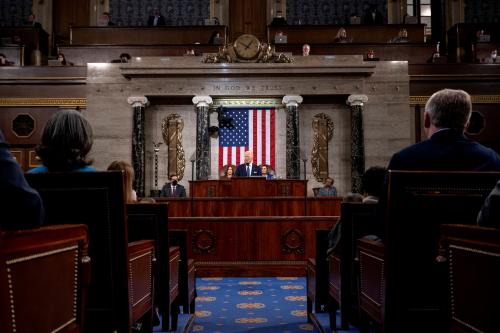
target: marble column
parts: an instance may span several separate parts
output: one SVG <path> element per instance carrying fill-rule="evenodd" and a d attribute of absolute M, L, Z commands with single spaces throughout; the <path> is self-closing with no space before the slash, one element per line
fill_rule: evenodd
<path fill-rule="evenodd" d="M 368 97 L 365 95 L 350 95 L 346 103 L 350 106 L 351 112 L 351 191 L 355 193 L 361 193 L 361 178 L 365 170 L 364 136 L 363 121 L 362 111 L 364 103 L 368 102 Z"/>
<path fill-rule="evenodd" d="M 283 97 L 282 103 L 286 106 L 286 179 L 300 179 L 300 148 L 299 125 L 298 105 L 304 100 L 300 95 L 287 95 Z"/>
<path fill-rule="evenodd" d="M 145 108 L 148 103 L 146 96 L 132 96 L 127 99 L 128 103 L 132 105 L 133 111 L 133 122 L 132 145 L 132 167 L 134 168 L 135 176 L 134 183 L 133 185 L 139 198 L 145 196 Z"/>
<path fill-rule="evenodd" d="M 191 100 L 196 107 L 197 118 L 196 129 L 196 180 L 207 180 L 210 174 L 210 148 L 209 125 L 209 105 L 212 104 L 212 98 L 209 96 L 196 96 Z"/>

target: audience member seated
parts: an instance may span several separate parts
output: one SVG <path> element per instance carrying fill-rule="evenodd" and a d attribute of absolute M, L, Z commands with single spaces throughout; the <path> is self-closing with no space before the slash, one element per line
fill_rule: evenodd
<path fill-rule="evenodd" d="M 128 63 L 130 61 L 131 57 L 128 53 L 122 53 L 121 55 L 120 53 L 119 59 L 114 59 L 110 62 L 113 63 Z"/>
<path fill-rule="evenodd" d="M 268 180 L 272 180 L 274 177 L 274 176 L 269 170 L 268 166 L 266 164 L 262 164 L 260 168 L 261 168 L 261 172 L 263 177 L 264 177 Z"/>
<path fill-rule="evenodd" d="M 433 94 L 426 103 L 424 114 L 424 129 L 429 139 L 410 146 L 393 155 L 388 166 L 388 170 L 446 170 L 479 171 L 500 171 L 500 157 L 495 151 L 469 139 L 464 134 L 465 129 L 468 125 L 472 108 L 471 99 L 468 93 L 462 90 L 443 89 Z"/>
<path fill-rule="evenodd" d="M 398 36 L 395 37 L 390 40 L 391 43 L 406 43 L 409 41 L 408 38 L 408 34 L 407 30 L 403 28 L 398 32 Z"/>
<path fill-rule="evenodd" d="M 97 23 L 97 26 L 105 27 L 106 26 L 113 26 L 115 25 L 111 20 L 110 14 L 107 12 L 103 12 Z"/>
<path fill-rule="evenodd" d="M 32 27 L 42 29 L 42 25 L 37 20 L 36 22 L 36 17 L 33 13 L 28 16 L 27 24 Z"/>
<path fill-rule="evenodd" d="M 328 244 L 327 255 L 329 256 L 336 248 L 339 242 L 341 235 L 341 224 L 342 218 L 341 216 L 337 223 L 333 226 L 328 235 Z M 362 203 L 364 197 L 359 193 L 350 192 L 344 197 L 342 202 L 357 203 Z"/>
<path fill-rule="evenodd" d="M 19 165 L 10 152 L 9 147 L 5 140 L 3 133 L 0 130 L 0 208 L 2 216 L 0 220 L 0 229 L 11 229 L 32 228 L 41 225 L 43 220 L 43 205 L 40 197 L 37 191 L 31 188 L 26 181 Z"/>
<path fill-rule="evenodd" d="M 160 195 L 164 197 L 186 197 L 186 191 L 183 185 L 178 184 L 178 177 L 176 174 L 172 174 L 169 179 L 170 179 L 170 182 L 165 184 L 162 189 Z"/>
<path fill-rule="evenodd" d="M 211 45 L 219 45 L 223 44 L 223 39 L 218 31 L 214 31 L 210 37 L 208 41 L 208 44 Z"/>
<path fill-rule="evenodd" d="M 363 24 L 370 25 L 376 25 L 385 23 L 382 21 L 384 21 L 382 13 L 378 10 L 376 5 L 370 5 L 368 9 L 364 14 L 363 19 Z"/>
<path fill-rule="evenodd" d="M 73 110 L 62 110 L 52 115 L 46 124 L 42 134 L 41 143 L 36 149 L 36 153 L 40 158 L 43 165 L 30 170 L 29 173 L 50 172 L 69 172 L 73 171 L 78 172 L 92 172 L 97 170 L 90 166 L 92 162 L 86 158 L 91 149 L 93 142 L 93 136 L 92 129 L 89 122 L 83 117 L 79 111 Z"/>
<path fill-rule="evenodd" d="M 194 56 L 196 55 L 194 49 L 187 49 L 184 55 L 185 56 Z"/>
<path fill-rule="evenodd" d="M 491 192 L 486 199 L 484 204 L 480 211 L 477 219 L 477 223 L 479 226 L 488 227 L 500 228 L 500 180 Z"/>
<path fill-rule="evenodd" d="M 363 200 L 361 201 L 364 203 L 378 203 L 379 198 L 382 194 L 384 188 L 387 169 L 381 167 L 375 166 L 370 168 L 366 170 L 362 177 Z"/>
<path fill-rule="evenodd" d="M 234 173 L 234 166 L 232 165 L 227 165 L 225 169 L 222 177 L 220 178 L 222 179 L 229 180 L 233 177 Z"/>
<path fill-rule="evenodd" d="M 309 44 L 304 44 L 302 48 L 302 50 L 303 54 L 302 54 L 305 58 L 305 56 L 309 56 L 311 48 Z"/>
<path fill-rule="evenodd" d="M 9 66 L 13 64 L 13 63 L 7 60 L 6 56 L 2 53 L 0 53 L 0 66 Z"/>
<path fill-rule="evenodd" d="M 235 173 L 235 176 L 243 177 L 256 176 L 262 176 L 262 173 L 260 168 L 255 164 L 253 164 L 253 152 L 251 151 L 245 151 L 244 156 L 244 163 L 238 166 Z"/>
<path fill-rule="evenodd" d="M 380 167 L 371 167 L 365 171 L 362 177 L 363 196 L 357 193 L 350 193 L 351 197 L 349 195 L 344 198 L 343 202 L 361 202 L 365 204 L 377 204 L 384 189 L 387 169 Z M 327 253 L 329 254 L 334 251 L 341 237 L 341 227 L 342 217 L 335 226 L 331 230 L 329 234 L 329 244 Z M 368 236 L 374 241 L 375 236 Z"/>
<path fill-rule="evenodd" d="M 71 62 L 68 62 L 66 59 L 64 54 L 62 53 L 58 53 L 58 61 L 60 61 L 63 66 L 70 65 L 68 66 L 72 66 L 75 65 Z"/>
<path fill-rule="evenodd" d="M 334 182 L 334 179 L 330 177 L 327 177 L 324 182 L 324 186 L 318 190 L 318 197 L 324 197 L 333 196 L 337 196 L 337 190 L 335 186 L 333 186 Z"/>
<path fill-rule="evenodd" d="M 126 195 L 126 199 L 127 203 L 138 202 L 136 192 L 133 188 L 134 174 L 134 170 L 132 166 L 126 162 L 122 161 L 113 161 L 107 168 L 108 171 L 124 171 L 124 186 Z"/>
<path fill-rule="evenodd" d="M 347 33 L 345 28 L 340 28 L 337 33 L 335 39 L 334 37 L 334 42 L 337 43 L 352 43 L 353 41 L 354 40 L 350 37 L 347 37 Z"/>
<path fill-rule="evenodd" d="M 165 18 L 160 12 L 159 8 L 154 8 L 153 11 L 152 15 L 149 16 L 147 24 L 149 26 L 165 26 L 166 24 Z"/>

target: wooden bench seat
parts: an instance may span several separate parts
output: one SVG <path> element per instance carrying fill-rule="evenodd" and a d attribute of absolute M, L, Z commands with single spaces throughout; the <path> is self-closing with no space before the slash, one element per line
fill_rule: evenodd
<path fill-rule="evenodd" d="M 26 174 L 25 176 L 29 184 L 39 192 L 44 202 L 47 224 L 86 224 L 89 230 L 90 240 L 89 252 L 92 259 L 92 277 L 86 309 L 86 332 L 130 332 L 134 323 L 139 321 L 147 332 L 151 330 L 152 322 L 154 270 L 153 272 L 154 244 L 153 240 L 144 240 L 129 244 L 127 238 L 127 221 L 125 211 L 123 179 L 123 172 L 92 172 L 90 173 L 52 173 Z"/>
<path fill-rule="evenodd" d="M 336 315 L 335 310 L 340 308 L 341 320 L 341 325 L 342 329 L 348 329 L 350 323 L 356 324 L 358 321 L 358 300 L 359 292 L 358 288 L 359 274 L 359 262 L 355 260 L 357 244 L 357 239 L 365 235 L 374 234 L 379 234 L 378 225 L 375 221 L 377 208 L 376 204 L 350 203 L 341 203 L 341 220 L 340 229 L 341 237 L 335 249 L 329 257 L 328 288 L 330 320 L 330 325 L 332 330 L 336 328 Z"/>
<path fill-rule="evenodd" d="M 0 331 L 4 333 L 25 332 L 83 332 L 83 326 L 85 318 L 85 304 L 88 286 L 90 282 L 90 268 L 91 260 L 88 256 L 88 231 L 86 225 L 60 225 L 20 231 L 0 231 Z"/>
<path fill-rule="evenodd" d="M 447 309 L 446 267 L 438 261 L 439 226 L 443 224 L 474 224 L 478 213 L 485 199 L 500 177 L 499 172 L 467 172 L 389 171 L 387 208 L 385 221 L 384 248 L 380 250 L 381 258 L 372 255 L 373 259 L 378 258 L 383 264 L 383 269 L 377 274 L 368 275 L 369 270 L 360 259 L 361 280 L 368 286 L 385 286 L 385 296 L 375 303 L 379 309 L 372 309 L 365 304 L 361 296 L 360 306 L 363 313 L 382 323 L 386 332 L 444 332 L 448 330 Z M 384 273 L 386 283 L 383 282 Z"/>
<path fill-rule="evenodd" d="M 448 302 L 449 308 L 450 332 L 456 333 L 473 332 L 495 332 L 499 331 L 498 311 L 500 307 L 500 229 L 482 227 L 470 225 L 442 225 L 441 229 L 443 253 L 446 258 L 449 296 Z"/>

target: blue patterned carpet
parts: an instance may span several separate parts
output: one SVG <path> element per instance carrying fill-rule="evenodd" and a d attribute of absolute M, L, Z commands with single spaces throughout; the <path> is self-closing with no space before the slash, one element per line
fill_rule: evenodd
<path fill-rule="evenodd" d="M 197 278 L 197 285 L 198 296 L 196 300 L 196 318 L 192 332 L 229 333 L 243 332 L 276 333 L 317 332 L 306 320 L 306 285 L 305 278 L 283 278 L 269 277 L 267 278 Z"/>

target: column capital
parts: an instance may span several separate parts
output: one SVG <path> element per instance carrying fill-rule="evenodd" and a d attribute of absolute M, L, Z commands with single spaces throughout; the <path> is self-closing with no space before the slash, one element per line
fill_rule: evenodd
<path fill-rule="evenodd" d="M 368 96 L 364 95 L 354 95 L 354 94 L 349 96 L 346 102 L 347 105 L 352 106 L 361 106 L 368 101 Z"/>
<path fill-rule="evenodd" d="M 207 95 L 197 95 L 192 98 L 192 102 L 197 106 L 195 107 L 208 107 L 211 103 L 212 105 L 213 101 L 211 97 Z"/>
<path fill-rule="evenodd" d="M 302 96 L 298 95 L 285 95 L 282 100 L 282 103 L 287 107 L 292 106 L 296 106 L 296 107 L 303 102 L 303 100 Z"/>
<path fill-rule="evenodd" d="M 145 107 L 148 103 L 148 99 L 144 96 L 132 96 L 127 98 L 127 102 L 132 105 L 133 108 L 138 107 Z"/>

